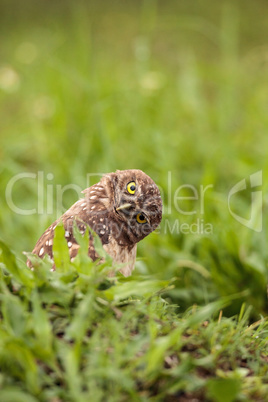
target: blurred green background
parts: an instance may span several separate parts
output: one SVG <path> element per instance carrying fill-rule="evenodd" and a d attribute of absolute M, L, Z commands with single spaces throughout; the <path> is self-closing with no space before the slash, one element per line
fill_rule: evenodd
<path fill-rule="evenodd" d="M 244 292 L 229 309 L 228 314 L 239 312 L 242 300 L 253 305 L 255 315 L 267 313 L 266 283 L 267 279 L 267 203 L 268 89 L 268 5 L 267 1 L 158 1 L 154 0 L 140 1 L 28 1 L 20 2 L 0 0 L 0 235 L 23 260 L 22 250 L 30 251 L 45 228 L 77 199 L 77 192 L 67 186 L 73 184 L 82 189 L 88 185 L 88 174 L 135 168 L 142 169 L 154 179 L 161 189 L 165 206 L 162 227 L 139 244 L 136 272 L 166 279 L 177 278 L 169 297 L 183 309 L 195 303 L 204 304 L 221 296 Z M 260 170 L 263 176 L 263 207 L 251 203 L 250 190 L 242 191 L 232 198 L 232 210 L 248 220 L 252 211 L 257 223 L 263 211 L 263 229 L 258 232 L 242 225 L 228 211 L 228 194 L 234 184 Z M 193 191 L 185 188 L 175 192 L 184 184 L 194 186 L 199 199 L 179 200 L 180 209 L 191 213 L 186 214 L 179 211 L 174 200 L 175 195 L 193 196 Z M 42 212 L 28 215 L 16 213 L 7 200 L 6 188 L 11 189 L 12 200 L 18 208 L 26 210 L 37 208 Z M 38 175 L 44 176 L 44 181 L 26 177 L 10 185 L 12 178 L 19 174 Z M 200 198 L 201 186 L 210 186 L 204 196 L 204 209 Z M 201 225 L 210 224 L 210 233 L 202 233 Z M 62 203 L 60 194 L 65 187 Z"/>

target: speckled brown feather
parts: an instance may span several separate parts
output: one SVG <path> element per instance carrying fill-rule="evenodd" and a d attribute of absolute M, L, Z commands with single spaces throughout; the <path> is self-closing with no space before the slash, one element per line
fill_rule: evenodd
<path fill-rule="evenodd" d="M 73 259 L 77 254 L 79 247 L 73 235 L 73 225 L 75 220 L 81 233 L 84 234 L 87 224 L 98 234 L 107 253 L 111 255 L 115 262 L 123 264 L 121 272 L 125 275 L 130 275 L 135 263 L 136 251 L 136 244 L 151 232 L 159 225 L 162 215 L 162 203 L 159 190 L 151 178 L 139 170 L 126 170 L 107 174 L 103 176 L 100 182 L 84 190 L 85 198 L 79 200 L 45 231 L 36 244 L 33 253 L 42 258 L 47 253 L 53 260 L 53 241 L 55 228 L 60 221 L 63 223 L 65 230 L 65 237 L 69 248 L 70 258 Z M 138 210 L 145 213 L 149 222 L 144 225 L 138 225 L 135 219 Z M 126 190 L 126 184 L 133 181 L 136 183 L 136 188 L 135 197 L 128 194 Z M 131 202 L 131 210 L 118 213 L 115 208 L 125 202 Z M 93 245 L 92 239 L 90 239 L 88 251 L 88 255 L 94 260 L 98 258 Z M 28 260 L 27 264 L 30 268 L 32 263 Z"/>

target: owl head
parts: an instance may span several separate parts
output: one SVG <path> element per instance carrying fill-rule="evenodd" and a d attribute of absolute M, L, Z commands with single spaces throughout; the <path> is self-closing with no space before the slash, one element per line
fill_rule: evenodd
<path fill-rule="evenodd" d="M 162 202 L 160 192 L 154 181 L 150 177 L 140 170 L 118 170 L 114 173 L 110 173 L 104 176 L 100 182 L 106 190 L 107 199 L 106 207 L 109 214 L 109 219 L 113 233 L 113 236 L 119 238 L 121 243 L 132 245 L 138 242 L 157 228 L 161 221 L 162 217 Z"/>

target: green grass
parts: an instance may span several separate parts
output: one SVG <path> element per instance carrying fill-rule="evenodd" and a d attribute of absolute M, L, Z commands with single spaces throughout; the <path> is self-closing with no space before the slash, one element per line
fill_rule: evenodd
<path fill-rule="evenodd" d="M 77 1 L 53 2 L 28 0 L 20 4 L 2 0 L 0 16 L 0 236 L 9 249 L 2 248 L 1 328 L 2 349 L 0 391 L 7 393 L 0 400 L 30 400 L 9 393 L 23 391 L 38 399 L 87 400 L 91 392 L 101 399 L 174 398 L 182 392 L 190 398 L 219 400 L 226 389 L 229 393 L 225 400 L 265 400 L 267 381 L 264 367 L 267 362 L 267 260 L 267 129 L 267 4 L 263 0 L 238 2 L 186 1 Z M 164 203 L 163 221 L 159 230 L 138 244 L 138 259 L 133 278 L 104 279 L 110 262 L 101 270 L 87 261 L 72 265 L 65 259 L 65 272 L 50 273 L 46 263 L 32 273 L 26 269 L 24 251 L 30 252 L 42 232 L 80 196 L 75 191 L 66 189 L 61 198 L 60 189 L 73 183 L 80 190 L 88 185 L 87 174 L 107 172 L 138 167 L 151 176 L 160 187 Z M 262 190 L 262 231 L 257 232 L 242 225 L 228 211 L 228 193 L 236 183 L 261 170 L 264 184 L 255 189 Z M 251 211 L 257 225 L 261 210 L 256 202 L 251 206 L 251 195 L 248 189 L 235 195 L 231 203 L 232 211 L 249 220 Z M 17 174 L 39 174 L 39 180 L 27 178 L 17 182 L 12 191 L 12 201 L 21 209 L 39 209 L 39 213 L 24 215 L 16 213 L 6 199 L 6 188 Z M 70 333 L 78 312 L 80 304 L 88 307 L 91 313 L 75 339 Z M 177 195 L 194 196 L 191 190 L 175 191 L 184 184 L 194 186 L 198 199 L 177 200 Z M 211 225 L 211 233 L 194 232 L 199 223 Z M 6 363 L 6 344 L 10 340 L 10 362 Z M 192 233 L 182 230 L 184 224 L 192 226 Z M 209 186 L 201 202 L 202 187 Z M 21 371 L 15 364 L 29 365 Z M 10 248 L 15 255 L 16 264 L 9 252 Z M 43 331 L 48 334 L 45 341 L 41 335 Z"/>
<path fill-rule="evenodd" d="M 57 272 L 50 272 L 51 263 L 38 260 L 33 271 L 27 270 L 24 265 L 16 261 L 15 257 L 3 243 L 1 244 L 0 353 L 1 384 L 0 397 L 1 401 L 121 401 L 130 400 L 141 401 L 150 400 L 154 401 L 193 400 L 233 401 L 238 400 L 265 400 L 268 390 L 267 361 L 267 321 L 262 319 L 248 327 L 250 311 L 243 305 L 238 316 L 231 318 L 222 317 L 222 308 L 232 303 L 234 297 L 222 298 L 203 307 L 194 306 L 182 314 L 177 314 L 177 307 L 167 302 L 164 297 L 173 283 L 145 276 L 125 278 L 120 274 L 108 279 L 107 274 L 111 269 L 109 258 L 102 264 L 92 263 L 87 255 L 86 248 L 87 240 L 82 238 L 81 249 L 73 263 L 66 264 L 63 258 L 57 262 Z M 56 232 L 55 254 L 63 251 L 65 240 L 59 227 Z M 97 242 L 98 252 L 103 253 Z"/>

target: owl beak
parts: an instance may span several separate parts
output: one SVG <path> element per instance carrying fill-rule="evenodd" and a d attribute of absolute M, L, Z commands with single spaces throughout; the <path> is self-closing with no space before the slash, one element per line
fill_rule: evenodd
<path fill-rule="evenodd" d="M 128 209 L 133 205 L 129 203 L 127 203 L 120 205 L 117 209 L 116 207 L 116 211 L 127 209 Z"/>

